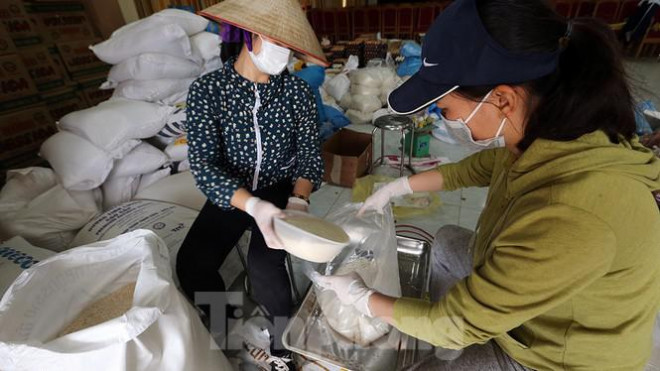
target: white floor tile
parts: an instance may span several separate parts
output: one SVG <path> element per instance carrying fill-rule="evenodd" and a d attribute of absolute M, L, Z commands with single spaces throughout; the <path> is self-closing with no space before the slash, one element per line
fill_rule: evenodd
<path fill-rule="evenodd" d="M 441 191 L 440 194 L 441 199 L 444 205 L 451 205 L 460 206 L 462 202 L 462 190 L 457 190 L 455 191 Z"/>
<path fill-rule="evenodd" d="M 342 192 L 344 188 L 339 187 L 325 184 L 327 185 L 324 185 L 310 196 L 310 213 L 320 217 L 324 217 L 331 209 Z"/>
<path fill-rule="evenodd" d="M 460 206 L 445 204 L 438 208 L 434 213 L 410 218 L 404 218 L 396 220 L 397 225 L 412 225 L 424 230 L 432 235 L 435 235 L 436 231 L 441 227 L 448 224 L 459 224 L 459 214 Z"/>
<path fill-rule="evenodd" d="M 459 226 L 471 229 L 471 230 L 475 230 L 480 216 L 483 209 L 478 209 L 466 207 L 461 207 L 460 211 Z"/>
<path fill-rule="evenodd" d="M 461 206 L 476 209 L 483 209 L 486 203 L 488 188 L 473 187 L 469 187 L 462 190 L 462 199 Z"/>

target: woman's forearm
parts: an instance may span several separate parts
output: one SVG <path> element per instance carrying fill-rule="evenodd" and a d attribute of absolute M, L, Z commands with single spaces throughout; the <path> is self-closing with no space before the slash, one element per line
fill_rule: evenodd
<path fill-rule="evenodd" d="M 302 178 L 298 178 L 295 183 L 293 191 L 294 194 L 302 195 L 303 196 L 309 198 L 310 195 L 313 189 L 313 184 L 309 180 Z"/>
<path fill-rule="evenodd" d="M 252 197 L 252 194 L 244 188 L 238 188 L 234 193 L 230 201 L 231 206 L 233 206 L 243 211 L 245 211 L 245 205 L 248 199 Z"/>
<path fill-rule="evenodd" d="M 427 171 L 413 175 L 409 177 L 409 182 L 411 189 L 415 192 L 438 191 L 442 190 L 444 185 L 444 179 L 441 172 L 435 169 Z"/>
<path fill-rule="evenodd" d="M 390 324 L 394 325 L 393 312 L 394 314 L 394 304 L 397 298 L 390 297 L 377 292 L 374 292 L 369 298 L 369 308 L 371 312 L 372 316 L 380 319 Z"/>

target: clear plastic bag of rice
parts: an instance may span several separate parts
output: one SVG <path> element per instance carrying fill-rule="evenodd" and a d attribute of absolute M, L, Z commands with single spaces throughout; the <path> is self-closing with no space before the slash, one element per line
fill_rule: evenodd
<path fill-rule="evenodd" d="M 361 204 L 348 204 L 325 218 L 342 227 L 349 236 L 351 241 L 349 246 L 332 263 L 327 266 L 325 274 L 341 275 L 356 272 L 361 276 L 367 285 L 382 293 L 395 297 L 401 297 L 401 291 L 398 270 L 396 239 L 393 216 L 390 207 L 382 214 L 374 212 L 368 212 L 358 218 L 356 214 Z M 343 305 L 332 290 L 323 290 L 317 287 L 317 298 L 327 324 L 336 333 L 353 343 L 363 347 L 370 344 L 389 333 L 391 327 L 383 321 L 363 315 L 352 306 Z"/>

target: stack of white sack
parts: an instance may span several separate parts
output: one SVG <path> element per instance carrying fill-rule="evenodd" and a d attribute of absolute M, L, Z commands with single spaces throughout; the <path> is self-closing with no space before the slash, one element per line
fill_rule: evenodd
<path fill-rule="evenodd" d="M 351 72 L 350 77 L 351 84 L 349 93 L 343 95 L 339 103 L 342 108 L 346 109 L 346 114 L 353 124 L 366 123 L 371 122 L 375 112 L 387 104 L 387 97 L 392 90 L 402 83 L 392 67 L 368 67 Z"/>
<path fill-rule="evenodd" d="M 0 192 L 0 240 L 5 240 L 14 236 L 21 236 L 34 245 L 55 251 L 66 250 L 78 231 L 101 211 L 100 207 L 101 195 L 99 189 L 76 191 L 65 189 L 58 181 L 52 169 L 34 167 L 17 170 L 11 170 L 7 172 L 7 183 Z"/>
<path fill-rule="evenodd" d="M 101 89 L 114 89 L 113 98 L 117 97 L 172 105 L 185 101 L 190 84 L 199 76 L 217 69 L 222 65 L 220 58 L 220 48 L 221 40 L 219 35 L 204 31 L 208 24 L 208 20 L 189 12 L 176 9 L 166 9 L 146 18 L 129 24 L 115 31 L 109 39 L 90 47 L 100 60 L 114 65 L 109 73 L 107 82 L 102 85 Z"/>
<path fill-rule="evenodd" d="M 176 108 L 147 102 L 118 98 L 102 102 L 97 106 L 65 115 L 59 122 L 60 131 L 45 141 L 39 154 L 49 162 L 63 187 L 70 191 L 90 191 L 102 186 L 104 193 L 104 208 L 108 208 L 127 201 L 139 190 L 141 182 L 143 188 L 163 177 L 169 175 L 169 169 L 160 169 L 171 161 L 163 152 L 141 141 L 154 136 L 164 127 L 169 117 Z"/>

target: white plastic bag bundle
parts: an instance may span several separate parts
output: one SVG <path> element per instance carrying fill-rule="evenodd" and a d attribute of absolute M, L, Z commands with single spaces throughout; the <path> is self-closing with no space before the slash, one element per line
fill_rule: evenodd
<path fill-rule="evenodd" d="M 49 138 L 41 145 L 40 156 L 47 160 L 57 175 L 63 187 L 69 190 L 85 191 L 99 187 L 105 181 L 113 166 L 113 159 L 109 154 L 83 138 L 67 131 L 60 131 Z"/>
<path fill-rule="evenodd" d="M 370 112 L 363 112 L 352 109 L 348 109 L 345 114 L 352 124 L 361 124 L 368 123 L 371 121 L 373 114 Z"/>
<path fill-rule="evenodd" d="M 356 55 L 350 55 L 344 67 L 340 73 L 324 82 L 323 87 L 327 93 L 333 97 L 337 101 L 341 100 L 349 90 L 351 82 L 347 75 L 358 68 L 359 60 Z"/>
<path fill-rule="evenodd" d="M 47 168 L 32 167 L 7 171 L 7 182 L 0 193 L 0 240 L 19 235 L 26 239 L 33 244 L 54 251 L 61 251 L 67 248 L 80 228 L 100 212 L 100 193 L 99 189 L 84 191 L 68 191 L 59 184 L 53 171 Z"/>
<path fill-rule="evenodd" d="M 115 161 L 114 167 L 110 174 L 111 177 L 120 177 L 135 176 L 153 172 L 169 162 L 169 159 L 166 154 L 149 144 L 145 143 L 142 143 L 120 160 Z"/>
<path fill-rule="evenodd" d="M 358 111 L 367 113 L 371 114 L 382 107 L 382 104 L 378 95 L 352 95 L 352 99 L 350 108 Z"/>
<path fill-rule="evenodd" d="M 349 94 L 345 94 L 343 98 L 339 101 L 339 105 L 342 109 L 346 110 L 350 109 L 350 108 L 352 104 L 352 96 Z"/>
<path fill-rule="evenodd" d="M 209 22 L 206 18 L 196 15 L 193 13 L 179 9 L 169 8 L 160 11 L 140 20 L 132 22 L 114 31 L 110 37 L 113 37 L 125 34 L 131 34 L 136 35 L 146 29 L 169 24 L 175 24 L 181 27 L 189 36 L 197 34 L 205 30 Z"/>
<path fill-rule="evenodd" d="M 114 176 L 110 176 L 102 186 L 101 188 L 103 193 L 103 211 L 108 210 L 114 207 L 130 201 L 137 192 L 140 181 L 140 175 L 135 175 L 133 176 L 126 176 L 122 177 Z"/>
<path fill-rule="evenodd" d="M 401 291 L 398 270 L 396 239 L 393 215 L 389 206 L 384 214 L 369 212 L 360 217 L 356 216 L 361 204 L 348 204 L 328 215 L 326 219 L 342 227 L 350 237 L 352 244 L 328 267 L 332 274 L 345 274 L 356 271 L 364 280 L 366 285 L 389 296 L 400 297 Z M 390 331 L 390 325 L 378 319 L 367 317 L 359 312 L 352 306 L 343 305 L 332 290 L 317 290 L 319 304 L 330 327 L 345 338 L 361 346 L 366 346 L 378 339 Z"/>
<path fill-rule="evenodd" d="M 110 64 L 117 64 L 128 59 L 144 53 L 153 53 L 166 54 L 177 57 L 192 58 L 192 51 L 189 37 L 183 28 L 176 24 L 159 24 L 147 28 L 122 32 L 100 43 L 90 46 L 90 48 L 100 60 Z"/>
<path fill-rule="evenodd" d="M 112 89 L 116 87 L 118 83 L 129 80 L 147 80 L 192 78 L 200 75 L 202 71 L 202 67 L 194 62 L 189 60 L 165 54 L 145 53 L 126 60 L 112 67 L 109 72 L 107 82 L 101 85 L 101 89 Z"/>
<path fill-rule="evenodd" d="M 194 35 L 190 38 L 193 55 L 194 55 L 206 62 L 220 57 L 221 48 L 220 47 L 222 42 L 220 36 L 216 34 L 208 32 L 201 32 Z"/>
<path fill-rule="evenodd" d="M 38 262 L 55 254 L 55 252 L 33 246 L 21 237 L 17 236 L 4 242 L 0 243 L 0 297 L 4 294 L 6 290 L 23 271 L 38 263 Z"/>
<path fill-rule="evenodd" d="M 185 79 L 170 79 L 148 80 L 129 80 L 119 83 L 114 90 L 112 98 L 123 98 L 148 102 L 158 102 L 167 99 L 171 101 L 174 94 L 177 97 L 181 96 L 183 92 L 187 92 L 189 87 L 195 79 L 193 78 Z M 174 97 L 174 100 L 179 99 Z"/>
<path fill-rule="evenodd" d="M 188 150 L 189 146 L 186 137 L 182 136 L 166 147 L 165 152 L 173 162 L 182 161 L 188 159 Z"/>
<path fill-rule="evenodd" d="M 350 91 L 352 95 L 365 95 L 378 96 L 382 93 L 380 88 L 375 88 L 362 85 L 354 85 L 356 84 L 352 85 Z"/>
<path fill-rule="evenodd" d="M 161 130 L 170 114 L 175 110 L 175 108 L 146 102 L 124 99 L 111 99 L 93 107 L 68 114 L 61 118 L 59 124 L 60 128 L 76 134 L 88 140 L 98 147 L 111 153 L 128 140 L 153 137 Z"/>
<path fill-rule="evenodd" d="M 210 349 L 210 335 L 201 322 L 195 310 L 178 291 L 173 284 L 167 249 L 163 241 L 150 231 L 140 230 L 113 239 L 70 250 L 44 260 L 21 274 L 9 288 L 0 302 L 0 370 L 60 370 L 64 371 L 91 370 L 232 370 L 222 351 Z M 93 315 L 109 317 L 99 323 L 62 336 L 57 335 L 94 303 L 132 282 L 136 285 L 126 304 L 129 310 L 114 318 L 100 310 Z M 106 308 L 108 313 L 117 312 L 117 302 Z"/>
<path fill-rule="evenodd" d="M 324 84 L 324 88 L 328 94 L 338 101 L 342 99 L 349 90 L 351 83 L 350 79 L 344 73 L 340 73 L 334 77 Z"/>
<path fill-rule="evenodd" d="M 352 84 L 361 85 L 367 87 L 376 88 L 380 88 L 382 84 L 382 74 L 375 68 L 363 68 L 352 72 L 350 79 Z"/>

